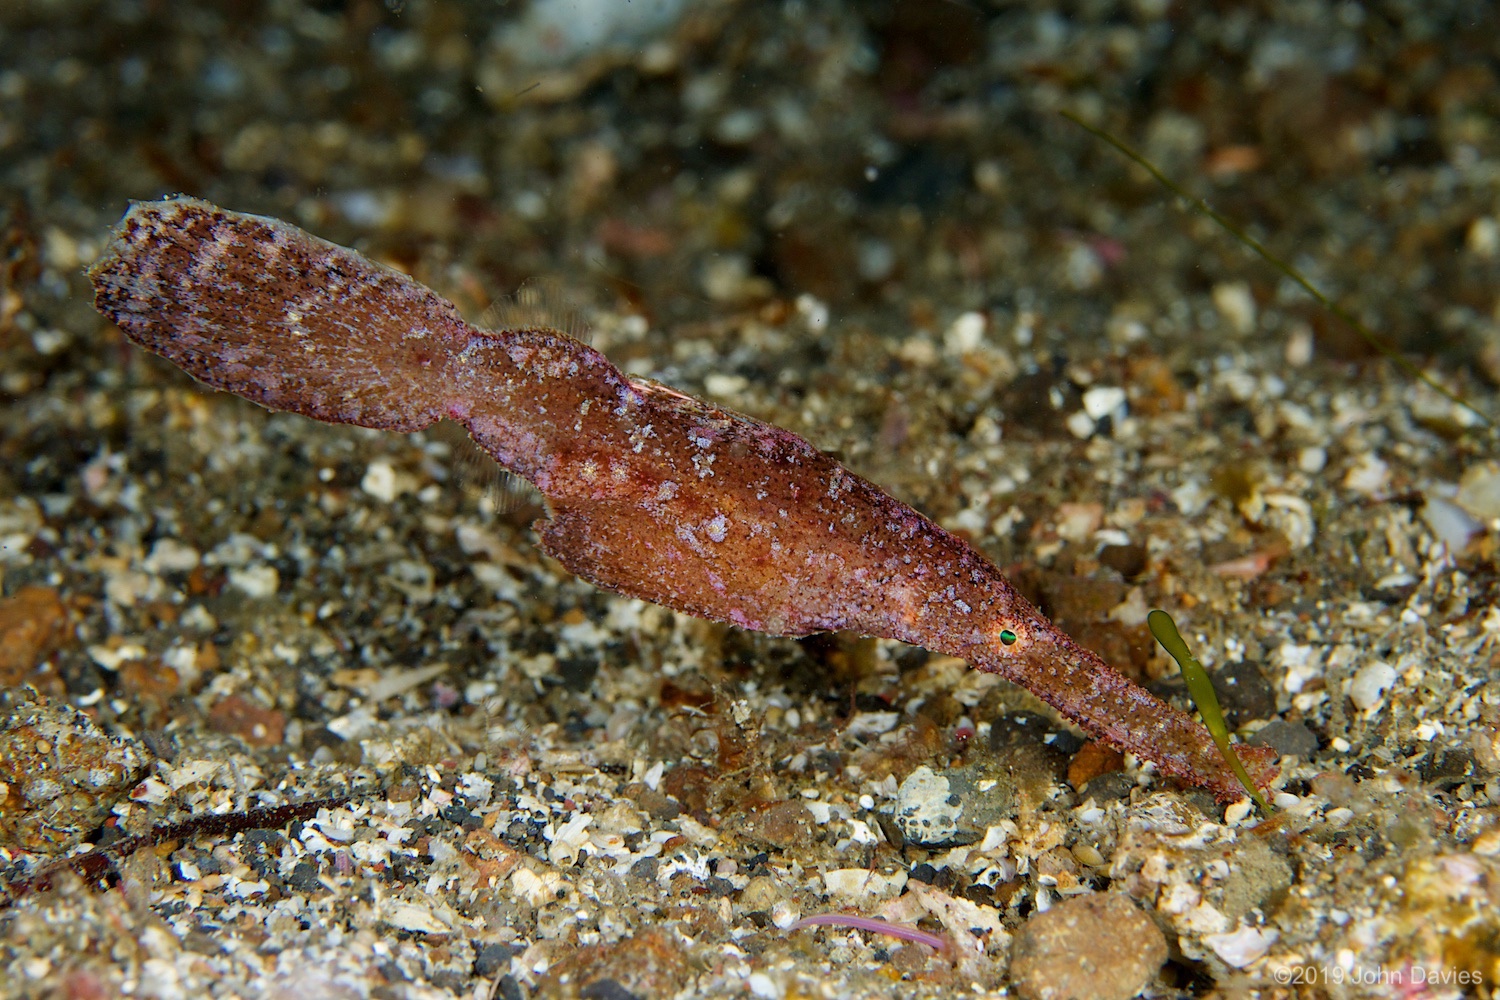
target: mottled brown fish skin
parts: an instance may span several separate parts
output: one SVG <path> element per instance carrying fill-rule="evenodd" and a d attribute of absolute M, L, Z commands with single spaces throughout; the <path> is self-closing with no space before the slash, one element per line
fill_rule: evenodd
<path fill-rule="evenodd" d="M 131 339 L 205 382 L 267 406 L 331 422 L 411 432 L 444 418 L 456 420 L 503 466 L 531 481 L 548 500 L 549 516 L 537 524 L 544 548 L 574 573 L 602 587 L 702 617 L 783 636 L 842 629 L 897 639 L 956 656 L 1021 684 L 1098 738 L 1156 763 L 1160 769 L 1232 800 L 1244 794 L 1203 726 L 1137 687 L 1051 624 L 977 550 L 787 431 L 620 372 L 599 351 L 547 328 L 482 331 L 467 324 L 452 305 L 410 278 L 277 220 L 233 213 L 195 199 L 179 198 L 133 206 L 91 272 L 98 308 Z M 1263 748 L 1240 748 L 1246 767 L 1262 786 L 1275 776 L 1274 754 Z"/>

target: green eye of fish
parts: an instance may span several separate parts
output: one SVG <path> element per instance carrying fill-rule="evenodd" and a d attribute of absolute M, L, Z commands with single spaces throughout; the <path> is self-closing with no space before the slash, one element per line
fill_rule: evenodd
<path fill-rule="evenodd" d="M 1014 631 L 1008 629 L 1004 629 L 999 632 L 999 638 L 1002 644 L 1006 646 L 1012 645 L 1017 641 L 1018 637 Z"/>

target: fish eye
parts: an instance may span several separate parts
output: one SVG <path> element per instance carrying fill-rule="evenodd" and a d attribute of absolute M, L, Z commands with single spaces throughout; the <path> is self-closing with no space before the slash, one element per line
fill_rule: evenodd
<path fill-rule="evenodd" d="M 999 633 L 999 638 L 1002 644 L 1006 646 L 1010 646 L 1017 642 L 1018 638 L 1017 634 L 1013 631 L 1009 629 L 1002 629 Z"/>

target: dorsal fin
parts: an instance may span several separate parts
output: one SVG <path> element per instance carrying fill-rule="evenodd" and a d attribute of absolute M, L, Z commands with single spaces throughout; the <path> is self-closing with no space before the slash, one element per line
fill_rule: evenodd
<path fill-rule="evenodd" d="M 517 329 L 548 329 L 560 332 L 585 343 L 589 343 L 590 329 L 579 303 L 555 277 L 544 276 L 524 281 L 514 293 L 497 302 L 484 313 L 480 323 L 486 328 L 496 330 Z"/>

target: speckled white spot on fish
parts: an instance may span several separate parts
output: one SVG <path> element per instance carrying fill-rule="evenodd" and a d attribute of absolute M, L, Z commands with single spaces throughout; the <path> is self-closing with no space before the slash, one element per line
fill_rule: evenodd
<path fill-rule="evenodd" d="M 204 246 L 195 259 L 192 266 L 195 275 L 207 276 L 212 274 L 217 263 L 236 245 L 234 232 L 227 228 L 220 229 L 216 227 L 213 243 Z"/>
<path fill-rule="evenodd" d="M 955 607 L 956 607 L 961 611 L 966 614 L 972 610 L 970 605 L 961 599 L 958 599 L 953 602 Z"/>
<path fill-rule="evenodd" d="M 709 538 L 716 543 L 723 542 L 727 534 L 728 520 L 722 513 L 717 515 L 708 522 L 706 532 Z"/>
<path fill-rule="evenodd" d="M 661 482 L 656 491 L 655 499 L 659 502 L 665 502 L 672 499 L 677 495 L 678 487 L 675 482 L 669 480 Z"/>

